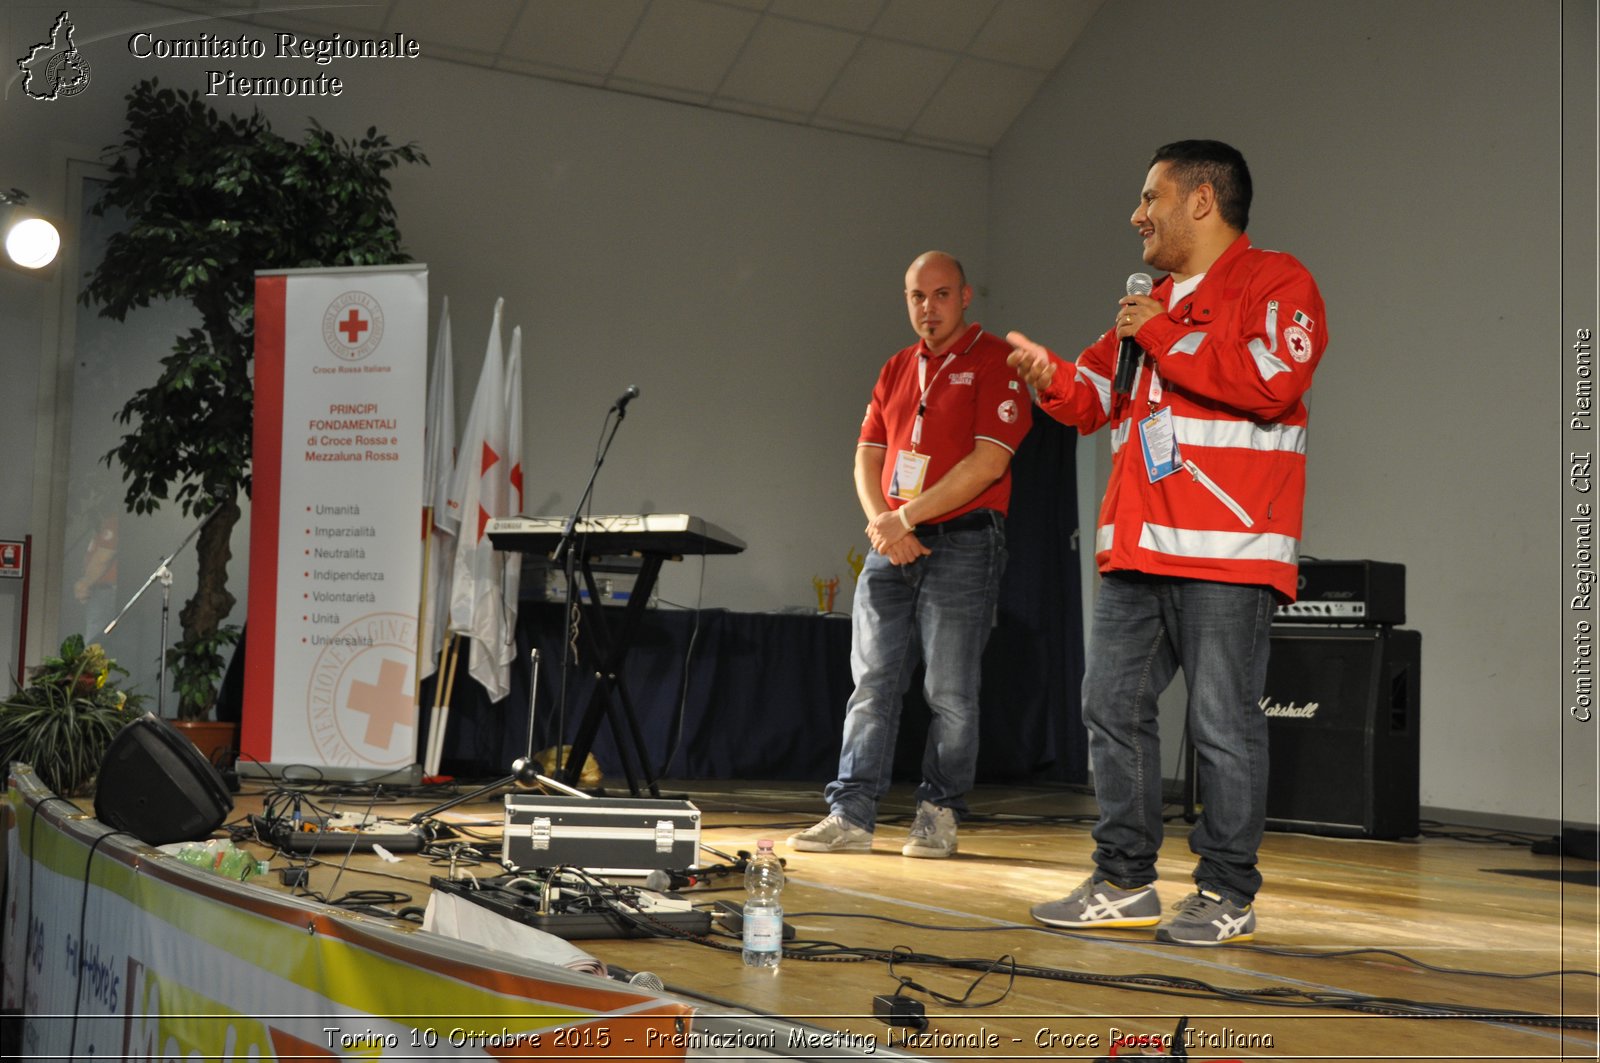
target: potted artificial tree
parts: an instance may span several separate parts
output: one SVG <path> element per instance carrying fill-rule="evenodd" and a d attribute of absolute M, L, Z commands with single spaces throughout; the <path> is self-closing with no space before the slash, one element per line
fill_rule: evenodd
<path fill-rule="evenodd" d="M 27 762 L 45 785 L 62 797 L 81 793 L 96 775 L 110 743 L 125 724 L 141 715 L 143 696 L 120 691 L 111 677 L 128 674 L 96 644 L 85 645 L 82 635 L 73 635 L 63 642 L 58 655 L 47 657 L 30 673 L 27 684 L 0 702 L 0 772 L 13 761 Z"/>
<path fill-rule="evenodd" d="M 236 601 L 226 586 L 231 534 L 241 515 L 238 499 L 250 488 L 254 277 L 256 270 L 405 263 L 386 172 L 403 162 L 427 162 L 415 145 L 395 145 L 371 128 L 356 142 L 337 137 L 314 123 L 298 143 L 278 135 L 262 115 L 220 115 L 196 94 L 161 88 L 154 78 L 136 85 L 128 95 L 127 128 L 120 143 L 106 149 L 111 177 L 93 212 L 121 211 L 127 224 L 110 238 L 102 261 L 89 273 L 81 299 L 119 322 L 132 310 L 163 299 L 186 299 L 199 314 L 200 324 L 178 337 L 157 381 L 137 391 L 116 416 L 130 430 L 105 459 L 121 467 L 128 511 L 145 514 L 172 500 L 191 518 L 206 521 L 196 543 L 198 588 L 179 613 L 181 636 L 166 652 L 177 689 L 179 721 L 205 720 L 211 715 L 229 647 L 239 638 L 239 627 L 225 623 Z"/>

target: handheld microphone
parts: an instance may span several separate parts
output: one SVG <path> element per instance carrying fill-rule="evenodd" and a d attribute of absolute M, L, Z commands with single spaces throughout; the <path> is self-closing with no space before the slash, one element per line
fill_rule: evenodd
<path fill-rule="evenodd" d="M 613 407 L 619 415 L 619 417 L 623 415 L 629 402 L 640 394 L 638 386 L 629 385 L 621 396 L 615 402 Z"/>
<path fill-rule="evenodd" d="M 687 873 L 655 869 L 650 872 L 646 877 L 643 884 L 645 889 L 660 892 L 666 892 L 680 890 L 697 884 L 698 880 L 695 876 Z"/>
<path fill-rule="evenodd" d="M 640 971 L 633 974 L 628 980 L 628 984 L 644 990 L 658 992 L 663 991 L 665 987 L 661 978 L 653 972 L 645 971 Z"/>
<path fill-rule="evenodd" d="M 1131 392 L 1142 357 L 1142 351 L 1133 337 L 1123 337 L 1120 343 L 1113 387 L 1114 393 L 1127 395 Z M 1143 273 L 1134 273 L 1127 278 L 1125 290 L 1127 295 L 1148 296 L 1153 288 L 1152 277 Z"/>
<path fill-rule="evenodd" d="M 612 979 L 646 991 L 661 992 L 665 989 L 662 979 L 655 973 L 648 971 L 629 972 L 627 969 L 608 964 L 608 974 Z"/>

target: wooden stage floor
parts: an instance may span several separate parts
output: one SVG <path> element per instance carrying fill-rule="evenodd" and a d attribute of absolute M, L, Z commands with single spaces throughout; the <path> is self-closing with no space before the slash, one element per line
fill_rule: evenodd
<path fill-rule="evenodd" d="M 702 844 L 730 857 L 773 837 L 789 871 L 783 906 L 797 937 L 778 970 L 746 969 L 732 937 L 713 934 L 713 944 L 665 939 L 579 941 L 578 946 L 614 968 L 659 975 L 669 994 L 696 1004 L 707 1015 L 754 1011 L 845 1034 L 839 1045 L 935 1059 L 1095 1059 L 1109 1056 L 1115 1038 L 1168 1038 L 1187 1016 L 1190 1060 L 1594 1059 L 1600 895 L 1594 863 L 1532 854 L 1526 839 L 1464 828 L 1429 827 L 1419 839 L 1389 843 L 1269 832 L 1260 859 L 1267 884 L 1257 903 L 1259 931 L 1251 944 L 1199 949 L 1155 943 L 1151 930 L 1068 933 L 1032 925 L 1029 906 L 1065 894 L 1088 873 L 1093 798 L 1067 789 L 980 787 L 972 796 L 973 817 L 961 826 L 959 855 L 944 861 L 899 856 L 911 806 L 909 790 L 899 787 L 885 804 L 872 854 L 796 854 L 782 840 L 825 813 L 817 787 L 795 783 L 666 782 L 662 793 L 691 800 L 703 813 Z M 407 853 L 391 864 L 372 854 L 316 854 L 308 889 L 330 900 L 360 890 L 398 891 L 408 899 L 375 900 L 394 910 L 427 903 L 429 876 L 449 873 L 448 860 Z M 401 819 L 448 799 L 452 789 L 398 799 L 356 791 L 313 797 L 319 805 Z M 439 815 L 485 852 L 497 852 L 504 790 Z M 894 993 L 902 978 L 921 987 L 901 993 L 925 1004 L 928 1028 L 909 1038 L 872 1016 L 874 996 Z M 1192 890 L 1185 821 L 1171 818 L 1159 891 L 1168 906 Z M 742 876 L 716 875 L 682 893 L 697 904 L 742 903 Z M 237 811 L 258 812 L 270 783 L 248 778 Z M 278 854 L 264 883 L 282 889 L 277 870 L 294 862 Z M 703 848 L 700 864 L 713 870 L 725 860 Z M 470 869 L 481 878 L 503 871 L 492 862 Z"/>

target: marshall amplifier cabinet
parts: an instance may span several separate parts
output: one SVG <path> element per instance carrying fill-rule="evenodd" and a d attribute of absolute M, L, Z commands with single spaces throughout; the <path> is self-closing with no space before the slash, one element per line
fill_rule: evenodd
<path fill-rule="evenodd" d="M 502 844 L 502 864 L 511 871 L 568 866 L 603 874 L 644 875 L 653 870 L 682 870 L 694 866 L 699 851 L 701 812 L 689 801 L 640 798 L 591 798 L 508 793 L 505 798 L 505 823 Z"/>
<path fill-rule="evenodd" d="M 1405 623 L 1405 565 L 1367 560 L 1324 560 L 1302 559 L 1299 564 L 1298 594 L 1296 602 L 1279 608 L 1275 618 L 1278 623 L 1397 625 Z"/>
<path fill-rule="evenodd" d="M 1274 627 L 1262 709 L 1268 716 L 1270 742 L 1267 826 L 1274 829 L 1333 835 L 1398 838 L 1417 834 L 1419 815 L 1419 709 L 1420 633 L 1394 629 Z"/>

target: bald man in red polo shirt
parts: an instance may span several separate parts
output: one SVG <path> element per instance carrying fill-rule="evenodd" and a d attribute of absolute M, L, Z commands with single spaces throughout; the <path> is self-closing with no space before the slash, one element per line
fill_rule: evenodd
<path fill-rule="evenodd" d="M 894 355 L 882 368 L 865 415 L 856 451 L 854 479 L 872 548 L 857 582 L 852 618 L 852 671 L 856 686 L 847 708 L 838 778 L 823 791 L 832 811 L 820 823 L 788 839 L 794 849 L 809 852 L 870 851 L 879 801 L 888 790 L 903 697 L 918 662 L 927 665 L 923 692 L 932 714 L 913 824 L 901 853 L 913 857 L 947 857 L 957 850 L 957 821 L 966 811 L 964 796 L 973 783 L 976 766 L 980 669 L 1005 560 L 1004 521 L 1011 491 L 1010 459 L 1031 425 L 1030 395 L 1007 364 L 1010 344 L 964 319 L 973 294 L 959 261 L 944 252 L 929 251 L 912 262 L 904 282 L 908 314 L 920 341 Z"/>

